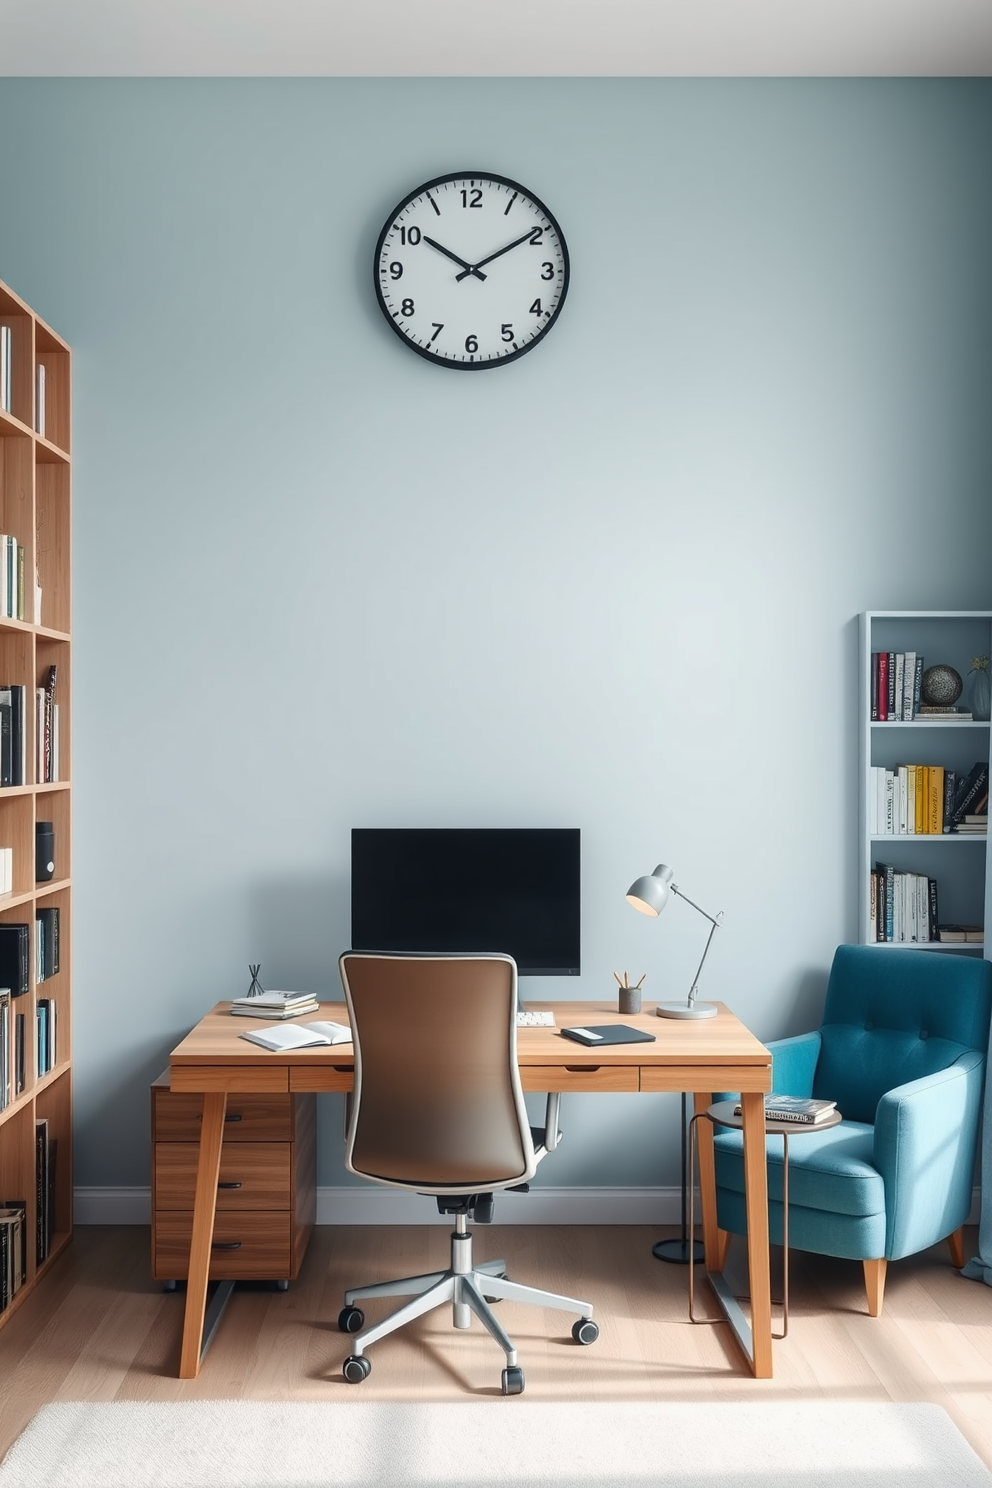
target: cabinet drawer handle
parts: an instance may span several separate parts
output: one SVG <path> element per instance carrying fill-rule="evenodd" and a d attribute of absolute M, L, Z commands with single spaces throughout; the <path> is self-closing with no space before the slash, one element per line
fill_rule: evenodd
<path fill-rule="evenodd" d="M 240 1122 L 243 1118 L 241 1113 L 225 1113 L 224 1121 L 227 1123 Z M 202 1121 L 202 1112 L 197 1114 L 197 1120 Z"/>
<path fill-rule="evenodd" d="M 240 1189 L 242 1185 L 241 1181 L 222 1181 L 217 1184 L 218 1189 L 231 1190 Z"/>
<path fill-rule="evenodd" d="M 569 1073 L 584 1074 L 594 1074 L 599 1072 L 601 1066 L 564 1066 Z"/>
<path fill-rule="evenodd" d="M 223 1251 L 233 1251 L 242 1247 L 242 1242 L 239 1240 L 228 1242 L 212 1242 L 212 1249 Z"/>

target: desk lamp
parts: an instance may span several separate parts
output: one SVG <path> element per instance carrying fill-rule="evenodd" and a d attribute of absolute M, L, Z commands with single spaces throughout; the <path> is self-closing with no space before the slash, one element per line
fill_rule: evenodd
<path fill-rule="evenodd" d="M 656 1011 L 659 1016 L 680 1019 L 701 1019 L 715 1016 L 718 1007 L 711 1003 L 697 1003 L 698 983 L 713 936 L 722 919 L 722 912 L 714 918 L 679 891 L 673 881 L 673 872 L 667 864 L 658 864 L 651 875 L 644 875 L 633 883 L 626 896 L 627 900 L 639 913 L 658 918 L 672 894 L 683 899 L 712 924 L 703 953 L 685 1003 L 664 1003 L 657 1006 Z M 687 1125 L 686 1092 L 681 1093 L 681 1206 L 682 1216 L 680 1239 L 658 1240 L 651 1249 L 655 1257 L 677 1263 L 689 1263 L 688 1224 Z M 693 1259 L 698 1261 L 703 1259 L 703 1245 L 695 1241 Z"/>
<path fill-rule="evenodd" d="M 659 1016 L 682 1019 L 697 1019 L 715 1016 L 718 1007 L 712 1003 L 697 1003 L 698 983 L 715 931 L 722 921 L 722 912 L 714 918 L 683 894 L 673 882 L 673 872 L 667 864 L 658 864 L 651 875 L 641 876 L 626 893 L 627 901 L 639 912 L 652 917 L 659 917 L 671 894 L 681 898 L 711 923 L 711 929 L 698 967 L 685 1003 L 660 1003 L 655 1010 Z"/>

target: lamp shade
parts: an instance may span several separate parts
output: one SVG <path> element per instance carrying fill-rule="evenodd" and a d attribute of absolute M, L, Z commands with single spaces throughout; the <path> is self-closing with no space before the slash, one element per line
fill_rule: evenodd
<path fill-rule="evenodd" d="M 627 892 L 626 898 L 633 908 L 646 915 L 653 917 L 659 916 L 670 896 L 673 871 L 667 864 L 658 864 L 651 875 L 642 876 L 635 881 Z"/>

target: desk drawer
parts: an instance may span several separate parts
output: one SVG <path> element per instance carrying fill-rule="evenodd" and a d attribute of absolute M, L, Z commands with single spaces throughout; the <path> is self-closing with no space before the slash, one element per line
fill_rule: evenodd
<path fill-rule="evenodd" d="M 291 1206 L 291 1145 L 284 1142 L 234 1142 L 222 1147 L 216 1210 L 287 1209 Z M 191 1210 L 193 1205 L 199 1146 L 191 1142 L 159 1142 L 155 1143 L 155 1203 L 158 1210 Z"/>
<path fill-rule="evenodd" d="M 289 1141 L 294 1137 L 292 1095 L 244 1095 L 235 1093 L 228 1097 L 224 1131 L 224 1142 Z M 198 1142 L 201 1126 L 202 1094 L 174 1091 L 157 1083 L 153 1088 L 153 1134 L 157 1141 Z"/>
<path fill-rule="evenodd" d="M 218 1212 L 215 1220 L 214 1241 L 209 1277 L 220 1280 L 269 1280 L 294 1279 L 298 1266 L 294 1267 L 292 1240 L 292 1217 L 289 1211 L 256 1211 L 242 1213 Z M 154 1279 L 177 1280 L 187 1278 L 193 1218 L 191 1212 L 159 1211 L 155 1217 L 152 1265 Z"/>
<path fill-rule="evenodd" d="M 584 1066 L 521 1066 L 520 1071 L 524 1091 L 595 1092 L 636 1092 L 639 1088 L 639 1066 L 604 1065 L 583 1067 Z"/>

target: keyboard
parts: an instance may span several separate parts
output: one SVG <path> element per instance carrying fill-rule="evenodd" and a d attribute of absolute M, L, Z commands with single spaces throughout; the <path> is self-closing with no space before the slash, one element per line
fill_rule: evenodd
<path fill-rule="evenodd" d="M 555 1027 L 555 1021 L 553 1012 L 549 1010 L 535 1010 L 533 1011 L 518 1011 L 516 1015 L 516 1027 Z"/>

